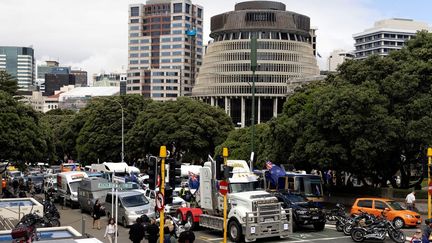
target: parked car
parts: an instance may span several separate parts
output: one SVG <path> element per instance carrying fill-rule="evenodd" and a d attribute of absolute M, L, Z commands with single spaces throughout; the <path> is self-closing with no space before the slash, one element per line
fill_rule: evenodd
<path fill-rule="evenodd" d="M 382 211 L 387 208 L 390 210 L 385 215 L 388 220 L 392 221 L 396 228 L 400 228 L 406 226 L 415 226 L 421 224 L 421 218 L 419 214 L 415 212 L 406 209 L 397 202 L 393 200 L 384 198 L 358 198 L 354 203 L 351 210 L 351 215 L 357 214 L 361 211 L 374 215 L 377 217 L 381 216 Z"/>
<path fill-rule="evenodd" d="M 320 231 L 324 229 L 326 219 L 325 214 L 322 208 L 318 203 L 309 200 L 301 194 L 284 191 L 274 193 L 274 196 L 282 203 L 282 207 L 285 209 L 291 208 L 293 213 L 293 229 L 296 230 L 300 226 L 309 225 L 313 225 L 315 230 Z"/>
<path fill-rule="evenodd" d="M 155 217 L 155 212 L 151 207 L 149 202 L 143 194 L 139 192 L 135 191 L 123 191 L 115 193 L 108 192 L 105 199 L 105 209 L 108 217 L 114 216 L 115 212 L 116 208 L 118 208 L 118 219 L 125 227 L 134 224 L 138 218 L 145 214 L 149 217 Z M 114 208 L 114 212 L 112 212 L 112 200 L 115 202 L 115 195 L 118 195 L 118 207 L 113 207 Z"/>

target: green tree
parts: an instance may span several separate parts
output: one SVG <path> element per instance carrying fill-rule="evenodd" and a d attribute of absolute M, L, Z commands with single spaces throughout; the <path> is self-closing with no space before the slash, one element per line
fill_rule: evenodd
<path fill-rule="evenodd" d="M 0 158 L 28 161 L 44 160 L 47 150 L 47 144 L 45 140 L 46 135 L 41 128 L 39 114 L 30 107 L 17 101 L 9 94 L 0 90 Z"/>
<path fill-rule="evenodd" d="M 246 161 L 250 159 L 251 151 L 251 130 L 250 126 L 245 128 L 237 129 L 231 131 L 225 141 L 221 145 L 217 146 L 215 153 L 217 155 L 222 155 L 222 147 L 227 147 L 229 151 L 229 159 L 242 159 Z M 257 125 L 256 124 L 255 143 L 256 144 L 255 151 L 255 162 L 254 167 L 261 169 L 267 160 L 280 162 L 277 157 L 275 152 L 272 147 L 272 143 L 270 131 L 270 127 L 268 123 L 262 123 Z"/>
<path fill-rule="evenodd" d="M 131 129 L 135 122 L 139 113 L 144 110 L 151 101 L 138 95 L 128 95 L 126 96 L 103 98 L 95 98 L 84 110 L 80 111 L 72 122 L 71 126 L 67 133 L 65 145 L 70 146 L 75 146 L 78 158 L 86 163 L 96 162 L 99 158 L 100 161 L 121 161 L 121 108 L 116 101 L 120 102 L 124 109 L 124 136 Z M 130 159 L 132 151 L 129 146 L 125 146 L 125 156 Z"/>
<path fill-rule="evenodd" d="M 0 90 L 5 92 L 13 96 L 17 94 L 16 93 L 18 89 L 17 79 L 5 71 L 3 70 L 1 71 L 0 72 Z"/>
<path fill-rule="evenodd" d="M 197 160 L 206 158 L 208 154 L 213 154 L 216 146 L 222 143 L 233 128 L 231 120 L 222 109 L 213 107 L 200 101 L 193 100 L 188 98 L 178 98 L 178 101 L 158 102 L 151 103 L 145 110 L 141 112 L 133 128 L 128 132 L 127 141 L 128 146 L 134 153 L 134 158 L 142 158 L 147 154 L 158 154 L 160 145 L 167 145 L 170 149 L 174 144 L 176 155 L 183 154 L 183 159 L 187 161 Z"/>

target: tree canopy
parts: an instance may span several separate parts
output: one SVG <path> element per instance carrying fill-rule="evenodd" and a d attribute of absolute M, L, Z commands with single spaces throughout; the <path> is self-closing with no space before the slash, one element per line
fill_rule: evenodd
<path fill-rule="evenodd" d="M 5 71 L 4 70 L 0 70 L 0 90 L 1 90 L 13 96 L 16 95 L 18 88 L 18 86 L 17 79 Z"/>
<path fill-rule="evenodd" d="M 127 143 L 129 148 L 136 153 L 134 158 L 141 158 L 149 153 L 158 155 L 160 145 L 167 145 L 170 149 L 173 145 L 176 150 L 176 154 L 183 154 L 186 161 L 195 160 L 206 158 L 208 154 L 213 154 L 216 146 L 222 143 L 233 128 L 232 122 L 222 109 L 213 107 L 205 103 L 187 98 L 178 98 L 177 101 L 159 102 L 154 102 L 150 104 L 145 111 L 141 112 L 135 124 L 128 134 Z"/>

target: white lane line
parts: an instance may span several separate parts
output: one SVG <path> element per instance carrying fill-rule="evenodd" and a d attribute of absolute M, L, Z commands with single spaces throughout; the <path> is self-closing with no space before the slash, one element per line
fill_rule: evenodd
<path fill-rule="evenodd" d="M 295 241 L 289 241 L 289 243 L 303 242 L 308 241 L 310 242 L 311 241 L 315 242 L 316 241 L 334 240 L 341 239 L 350 238 L 350 236 L 344 236 L 340 237 L 332 237 L 326 238 L 312 239 L 302 240 L 304 239 Z M 295 237 L 291 237 L 289 238 L 293 238 Z"/>

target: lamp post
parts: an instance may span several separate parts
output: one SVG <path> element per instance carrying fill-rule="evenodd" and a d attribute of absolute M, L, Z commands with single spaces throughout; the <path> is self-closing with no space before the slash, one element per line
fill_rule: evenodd
<path fill-rule="evenodd" d="M 255 146 L 254 142 L 255 132 L 255 83 L 256 75 L 255 73 L 257 69 L 257 36 L 252 34 L 251 39 L 250 46 L 251 50 L 251 54 L 250 56 L 251 60 L 252 80 L 252 105 L 251 126 L 251 156 L 250 169 L 252 172 L 253 168 L 254 152 Z"/>

